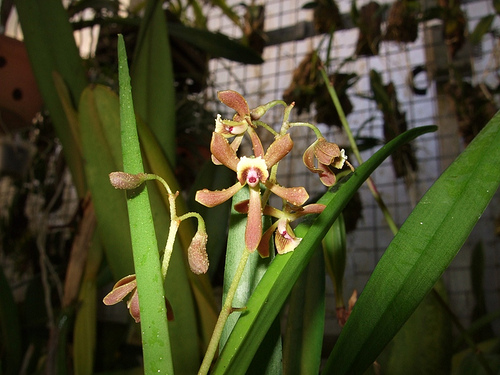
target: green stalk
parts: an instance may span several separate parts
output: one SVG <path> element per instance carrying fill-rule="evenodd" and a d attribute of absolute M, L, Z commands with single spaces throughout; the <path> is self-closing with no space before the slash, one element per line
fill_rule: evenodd
<path fill-rule="evenodd" d="M 169 336 L 162 278 L 156 238 L 147 188 L 145 188 L 136 195 L 127 199 L 134 261 L 140 305 L 141 327 L 145 374 L 173 374 L 173 367 Z M 119 34 L 118 45 L 120 93 L 120 114 L 122 133 L 123 164 L 125 172 L 133 174 L 143 173 L 143 167 L 135 120 L 125 46 L 123 36 Z"/>
<path fill-rule="evenodd" d="M 198 375 L 208 374 L 211 365 L 219 344 L 223 329 L 229 316 L 234 310 L 232 304 L 234 298 L 241 278 L 250 255 L 250 252 L 245 248 L 237 268 L 233 279 L 229 289 L 223 306 L 219 316 L 212 336 L 199 371 Z"/>
<path fill-rule="evenodd" d="M 359 164 L 364 163 L 357 146 L 344 112 L 340 103 L 339 99 L 333 86 L 332 86 L 324 69 L 320 69 L 321 74 L 340 118 L 342 123 L 343 128 L 347 135 L 353 152 Z M 394 220 L 377 189 L 375 183 L 370 176 L 366 181 L 369 188 L 384 216 L 394 236 L 398 231 L 398 227 L 394 221 Z"/>

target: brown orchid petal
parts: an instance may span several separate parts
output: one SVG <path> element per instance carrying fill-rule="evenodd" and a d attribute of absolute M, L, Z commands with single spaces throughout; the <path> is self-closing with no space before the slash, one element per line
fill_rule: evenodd
<path fill-rule="evenodd" d="M 121 279 L 114 285 L 112 290 L 103 298 L 103 303 L 106 305 L 113 305 L 121 301 L 137 287 L 136 279 L 136 275 L 130 275 Z"/>
<path fill-rule="evenodd" d="M 239 160 L 235 152 L 231 147 L 227 140 L 219 133 L 213 132 L 211 144 L 210 148 L 213 155 L 218 161 L 234 171 L 236 171 Z"/>
<path fill-rule="evenodd" d="M 224 90 L 217 93 L 219 100 L 227 106 L 233 109 L 242 117 L 250 114 L 250 110 L 247 102 L 242 95 L 235 91 L 231 90 Z"/>
<path fill-rule="evenodd" d="M 273 193 L 286 200 L 292 204 L 298 206 L 302 205 L 309 199 L 309 195 L 304 187 L 295 187 L 289 188 L 283 187 L 279 185 L 268 181 L 265 183 L 266 187 L 270 189 Z"/>
<path fill-rule="evenodd" d="M 341 153 L 339 146 L 337 144 L 329 142 L 323 138 L 319 138 L 316 145 L 314 149 L 314 153 L 319 162 L 320 163 L 326 165 L 331 165 L 336 158 L 340 157 Z"/>
<path fill-rule="evenodd" d="M 250 158 L 243 156 L 240 160 L 237 166 L 237 176 L 238 180 L 242 185 L 247 184 L 252 187 L 257 186 L 261 182 L 266 182 L 269 176 L 269 173 L 265 161 L 260 157 Z"/>
<path fill-rule="evenodd" d="M 317 173 L 319 173 L 321 182 L 326 186 L 332 186 L 335 184 L 336 180 L 336 176 L 332 171 L 329 166 L 323 164 L 319 164 L 318 166 L 320 170 L 321 171 Z"/>
<path fill-rule="evenodd" d="M 196 274 L 203 274 L 207 272 L 209 265 L 208 254 L 207 256 L 206 245 L 208 240 L 208 236 L 206 231 L 197 231 L 190 244 L 187 251 L 188 255 L 188 260 L 191 271 Z"/>
<path fill-rule="evenodd" d="M 205 205 L 207 207 L 213 207 L 218 205 L 226 201 L 232 197 L 238 191 L 244 186 L 238 182 L 232 186 L 227 189 L 225 189 L 218 191 L 211 191 L 207 189 L 200 190 L 196 192 L 195 200 L 201 204 Z"/>
<path fill-rule="evenodd" d="M 319 204 L 315 203 L 317 204 L 311 204 L 304 206 L 302 211 L 300 211 L 300 216 L 302 216 L 308 214 L 318 214 L 322 212 L 326 207 L 327 206 L 323 204 Z"/>
<path fill-rule="evenodd" d="M 258 246 L 257 250 L 262 258 L 266 258 L 269 257 L 270 253 L 270 244 L 271 238 L 277 226 L 277 222 L 276 222 L 272 225 L 266 230 L 262 236 L 262 237 Z"/>
<path fill-rule="evenodd" d="M 278 136 L 274 142 L 270 145 L 264 157 L 267 167 L 269 168 L 276 164 L 282 159 L 292 150 L 293 146 L 293 142 L 289 134 Z"/>
<path fill-rule="evenodd" d="M 243 214 L 247 214 L 248 212 L 249 202 L 248 198 L 247 200 L 244 200 L 234 205 L 234 209 L 239 213 Z"/>
<path fill-rule="evenodd" d="M 134 318 L 135 322 L 138 323 L 140 322 L 140 315 L 139 300 L 138 296 L 137 289 L 136 289 L 133 294 L 129 301 L 127 303 L 127 307 L 129 310 L 130 315 Z"/>
<path fill-rule="evenodd" d="M 260 194 L 260 189 L 258 186 L 254 188 L 249 186 L 250 197 L 249 202 L 249 208 L 247 217 L 247 221 L 245 233 L 245 244 L 248 250 L 252 252 L 256 250 L 259 244 L 262 237 L 262 214 Z"/>
<path fill-rule="evenodd" d="M 248 126 L 247 132 L 250 136 L 251 138 L 252 146 L 255 157 L 264 157 L 264 149 L 261 142 L 260 138 L 253 128 L 249 127 Z"/>
<path fill-rule="evenodd" d="M 314 151 L 315 146 L 318 142 L 316 141 L 308 147 L 305 151 L 303 155 L 303 162 L 306 167 L 312 172 L 316 172 L 315 164 L 314 162 L 315 158 Z"/>
<path fill-rule="evenodd" d="M 241 144 L 241 143 L 243 139 L 243 135 L 237 135 L 230 144 L 231 148 L 232 149 L 233 149 L 235 154 Z M 213 153 L 211 156 L 212 162 L 216 165 L 222 165 L 222 163 L 214 157 Z"/>

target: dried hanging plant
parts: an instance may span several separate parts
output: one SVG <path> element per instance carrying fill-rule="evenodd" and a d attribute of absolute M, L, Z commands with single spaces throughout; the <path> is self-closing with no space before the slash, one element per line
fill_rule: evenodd
<path fill-rule="evenodd" d="M 454 58 L 457 52 L 463 45 L 466 38 L 466 29 L 467 25 L 464 13 L 460 6 L 460 0 L 439 0 L 439 6 L 441 9 L 441 17 L 443 21 L 443 37 L 448 49 L 449 57 Z"/>
<path fill-rule="evenodd" d="M 307 3 L 307 8 L 314 8 L 313 17 L 313 22 L 315 30 L 319 34 L 328 33 L 332 33 L 333 31 L 341 29 L 343 27 L 343 23 L 341 17 L 340 12 L 337 5 L 334 0 L 317 0 L 313 2 L 308 4 Z"/>
<path fill-rule="evenodd" d="M 318 70 L 320 67 L 320 60 L 317 55 L 315 50 L 305 55 L 303 59 L 293 73 L 292 80 L 288 88 L 284 91 L 283 100 L 288 103 L 295 102 L 295 108 L 299 115 L 304 111 L 309 112 L 311 104 L 314 102 L 316 94 L 317 87 L 320 81 L 320 76 Z"/>
<path fill-rule="evenodd" d="M 244 17 L 243 31 L 244 37 L 248 46 L 255 51 L 261 56 L 267 41 L 267 37 L 264 31 L 265 13 L 265 5 L 245 5 L 246 11 Z"/>
<path fill-rule="evenodd" d="M 309 112 L 312 104 L 315 105 L 316 112 L 315 121 L 329 125 L 341 127 L 340 118 L 332 103 L 332 101 L 327 89 L 324 84 L 319 73 L 320 65 L 320 61 L 315 51 L 307 54 L 299 65 L 294 71 L 292 81 L 290 85 L 285 91 L 283 95 L 284 101 L 288 103 L 294 102 L 299 115 L 304 111 Z M 330 80 L 336 91 L 345 114 L 346 115 L 350 114 L 353 108 L 352 104 L 347 94 L 347 89 L 355 83 L 357 75 L 354 73 L 334 73 L 329 76 Z"/>
<path fill-rule="evenodd" d="M 496 113 L 498 109 L 491 97 L 490 89 L 484 84 L 473 86 L 467 82 L 462 81 L 455 83 L 447 84 L 446 91 L 455 104 L 455 109 L 458 122 L 459 133 L 463 139 L 466 147 L 487 123 L 492 116 Z"/>
<path fill-rule="evenodd" d="M 316 121 L 319 123 L 324 123 L 328 125 L 342 127 L 341 121 L 338 113 L 332 104 L 332 100 L 325 84 L 318 87 L 317 94 L 315 98 L 316 108 Z M 357 81 L 358 76 L 354 73 L 335 73 L 328 76 L 336 92 L 345 115 L 347 116 L 352 112 L 353 106 L 346 91 Z"/>
<path fill-rule="evenodd" d="M 384 137 L 386 142 L 388 142 L 407 130 L 407 124 L 404 112 L 400 112 L 399 105 L 394 85 L 391 81 L 386 85 L 382 84 L 382 79 L 379 73 L 375 70 L 371 70 L 370 75 L 370 82 L 373 93 L 373 97 L 377 104 L 378 108 L 382 111 L 384 119 Z M 407 143 L 392 154 L 391 158 L 394 171 L 397 178 L 403 177 L 410 182 L 412 172 L 416 171 L 418 167 L 417 162 L 413 148 L 411 144 Z"/>
<path fill-rule="evenodd" d="M 380 42 L 382 38 L 381 25 L 382 19 L 380 9 L 381 8 L 379 4 L 373 1 L 361 7 L 359 13 L 353 0 L 351 12 L 354 24 L 359 28 L 359 34 L 355 52 L 355 55 L 362 56 L 371 56 L 378 55 Z"/>
<path fill-rule="evenodd" d="M 419 2 L 414 0 L 397 0 L 391 6 L 387 20 L 386 32 L 383 39 L 389 41 L 394 41 L 402 43 L 407 43 L 414 42 L 418 36 L 418 20 L 417 18 L 420 7 Z"/>

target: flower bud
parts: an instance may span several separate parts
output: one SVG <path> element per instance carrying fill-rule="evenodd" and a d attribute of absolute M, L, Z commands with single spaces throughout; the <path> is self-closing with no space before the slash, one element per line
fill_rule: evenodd
<path fill-rule="evenodd" d="M 110 181 L 113 187 L 117 189 L 126 189 L 124 190 L 134 189 L 140 186 L 146 179 L 146 173 L 131 174 L 123 172 L 111 172 L 109 175 Z"/>
<path fill-rule="evenodd" d="M 209 262 L 208 257 L 206 250 L 206 246 L 208 239 L 208 235 L 205 230 L 198 230 L 192 240 L 190 245 L 188 249 L 188 259 L 189 265 L 193 273 L 198 274 L 203 274 L 207 272 L 209 266 Z"/>

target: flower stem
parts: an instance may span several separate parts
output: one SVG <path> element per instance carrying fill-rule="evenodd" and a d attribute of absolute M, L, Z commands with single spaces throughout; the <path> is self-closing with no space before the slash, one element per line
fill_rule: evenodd
<path fill-rule="evenodd" d="M 363 163 L 360 153 L 349 125 L 346 119 L 346 117 L 334 88 L 331 84 L 324 69 L 320 69 L 322 76 L 342 123 L 343 128 L 347 135 L 353 152 L 359 164 Z M 399 230 L 393 218 L 376 187 L 375 183 L 370 176 L 366 181 L 369 188 L 384 216 L 394 236 Z"/>
<path fill-rule="evenodd" d="M 322 138 L 323 136 L 319 129 L 314 125 L 309 123 L 301 122 L 295 122 L 293 123 L 289 123 L 289 126 L 292 127 L 297 127 L 299 126 L 308 127 L 314 131 L 317 138 Z"/>
<path fill-rule="evenodd" d="M 232 303 L 240 280 L 242 276 L 250 254 L 249 250 L 245 248 L 242 255 L 224 302 L 211 338 L 201 366 L 199 370 L 198 375 L 208 374 L 211 365 L 219 344 L 223 329 L 228 318 L 233 309 Z"/>

